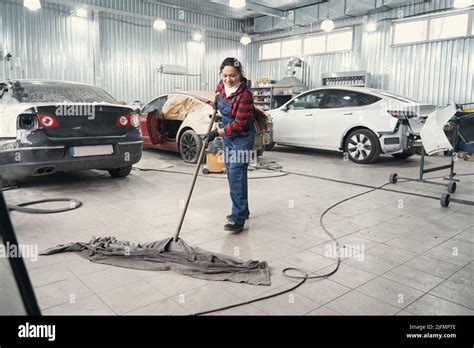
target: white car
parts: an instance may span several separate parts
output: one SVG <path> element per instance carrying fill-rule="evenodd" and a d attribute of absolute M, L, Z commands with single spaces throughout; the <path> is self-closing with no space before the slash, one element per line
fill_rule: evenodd
<path fill-rule="evenodd" d="M 433 105 L 422 104 L 408 98 L 381 90 L 367 88 L 346 86 L 348 87 L 323 87 L 304 92 L 277 109 L 267 111 L 273 122 L 273 143 L 266 149 L 271 149 L 273 144 L 296 146 L 345 152 L 352 161 L 358 163 L 374 163 L 381 154 L 389 154 L 401 158 L 407 158 L 413 154 L 413 147 L 421 145 L 420 132 L 429 114 L 436 111 L 437 107 Z"/>

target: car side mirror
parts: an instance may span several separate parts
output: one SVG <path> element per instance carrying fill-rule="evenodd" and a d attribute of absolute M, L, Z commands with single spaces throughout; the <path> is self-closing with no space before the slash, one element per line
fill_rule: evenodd
<path fill-rule="evenodd" d="M 141 113 L 141 109 L 138 108 L 133 111 L 137 114 L 140 114 Z"/>
<path fill-rule="evenodd" d="M 284 105 L 281 109 L 283 111 L 287 112 L 289 109 L 288 105 Z"/>

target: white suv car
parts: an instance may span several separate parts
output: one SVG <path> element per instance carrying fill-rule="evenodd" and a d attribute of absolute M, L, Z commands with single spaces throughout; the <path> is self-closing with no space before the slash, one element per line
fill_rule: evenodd
<path fill-rule="evenodd" d="M 413 155 L 413 147 L 420 145 L 420 131 L 429 114 L 436 110 L 436 106 L 424 104 L 381 90 L 358 87 L 323 87 L 304 92 L 277 109 L 267 111 L 273 121 L 273 144 L 297 146 L 346 152 L 351 160 L 357 163 L 372 163 L 376 161 L 381 153 L 390 154 L 396 157 L 405 158 Z"/>

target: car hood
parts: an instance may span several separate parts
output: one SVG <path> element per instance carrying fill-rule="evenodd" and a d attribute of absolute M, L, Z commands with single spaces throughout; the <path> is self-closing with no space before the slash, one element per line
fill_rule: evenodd
<path fill-rule="evenodd" d="M 428 155 L 443 151 L 452 150 L 453 147 L 447 138 L 443 128 L 446 124 L 456 113 L 456 109 L 455 105 L 447 105 L 449 106 L 437 108 L 429 114 L 424 125 L 421 130 L 420 134 L 423 146 Z"/>

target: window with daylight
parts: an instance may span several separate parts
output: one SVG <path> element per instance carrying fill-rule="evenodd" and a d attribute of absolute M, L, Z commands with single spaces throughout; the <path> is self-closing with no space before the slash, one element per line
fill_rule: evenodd
<path fill-rule="evenodd" d="M 300 39 L 295 39 L 297 40 L 292 40 L 282 41 L 281 52 L 281 57 L 286 57 L 297 56 L 301 55 L 301 46 L 302 40 Z"/>
<path fill-rule="evenodd" d="M 304 54 L 310 55 L 313 54 L 318 54 L 325 53 L 326 49 L 326 35 L 322 35 L 320 36 L 310 37 L 304 39 Z"/>
<path fill-rule="evenodd" d="M 333 52 L 351 50 L 352 48 L 352 41 L 353 37 L 352 30 L 351 31 L 347 31 L 330 34 L 327 35 L 327 52 Z"/>
<path fill-rule="evenodd" d="M 417 20 L 396 21 L 392 25 L 392 45 L 412 44 L 440 40 L 446 40 L 467 37 L 474 34 L 474 11 L 461 13 L 440 15 L 434 15 Z"/>
<path fill-rule="evenodd" d="M 427 36 L 428 20 L 419 20 L 415 21 L 395 23 L 393 29 L 393 44 L 402 44 L 419 42 L 427 40 Z"/>
<path fill-rule="evenodd" d="M 430 27 L 430 32 L 429 39 L 432 40 L 445 39 L 449 38 L 466 36 L 467 35 L 469 15 L 468 13 L 464 13 L 464 14 L 449 16 L 434 18 L 431 20 Z"/>
<path fill-rule="evenodd" d="M 261 59 L 271 59 L 280 58 L 281 56 L 281 42 L 272 42 L 274 43 L 269 43 L 261 45 Z"/>

